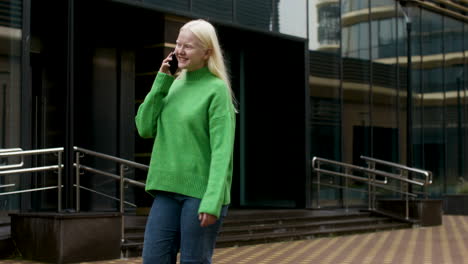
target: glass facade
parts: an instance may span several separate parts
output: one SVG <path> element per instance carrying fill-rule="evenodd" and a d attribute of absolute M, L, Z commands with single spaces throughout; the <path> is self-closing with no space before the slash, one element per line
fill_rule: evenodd
<path fill-rule="evenodd" d="M 20 125 L 21 91 L 21 63 L 22 19 L 22 0 L 16 0 L 14 1 L 3 1 L 0 7 L 0 149 L 17 148 L 20 144 L 21 129 Z M 18 206 L 18 196 L 0 196 L 0 211 L 5 210 L 9 210 Z M 19 180 L 18 175 L 9 175 L 7 176 L 0 176 L 0 192 L 7 190 L 11 190 L 11 187 L 2 187 L 5 183 L 19 185 Z M 15 160 L 0 159 L 0 165 L 19 162 Z"/>
<path fill-rule="evenodd" d="M 464 66 L 463 63 L 463 23 L 454 19 L 448 17 L 444 19 L 444 45 L 444 56 L 443 60 L 444 70 L 444 87 L 445 109 L 446 149 L 447 153 L 446 166 L 446 192 L 453 193 L 456 191 L 457 183 L 462 177 L 464 169 L 462 160 L 464 155 L 462 129 L 463 110 L 464 108 L 462 102 L 463 95 L 462 91 L 463 71 Z M 458 158 L 450 158 L 448 153 L 458 156 Z"/>
<path fill-rule="evenodd" d="M 75 1 L 74 27 L 66 26 L 69 19 L 65 2 L 57 6 L 59 11 L 53 11 L 54 3 L 45 4 L 30 0 L 31 26 L 24 31 L 31 31 L 30 55 L 22 58 L 23 19 L 23 1 L 9 0 L 0 6 L 0 149 L 22 146 L 21 137 L 28 138 L 30 148 L 60 147 L 69 142 L 65 134 L 70 122 L 76 124 L 73 144 L 100 152 L 144 163 L 149 161 L 152 142 L 135 137 L 133 117 L 156 75 L 154 61 L 160 61 L 172 50 L 179 27 L 190 18 L 202 17 L 211 21 L 217 27 L 221 43 L 227 55 L 234 91 L 239 101 L 238 132 L 233 188 L 233 204 L 237 206 L 302 207 L 304 203 L 309 207 L 317 206 L 316 197 L 320 196 L 322 206 L 342 206 L 345 194 L 333 186 L 343 179 L 336 177 L 328 178 L 318 194 L 315 190 L 309 160 L 314 156 L 366 166 L 359 156 L 363 155 L 433 171 L 435 181 L 429 189 L 431 197 L 438 198 L 456 192 L 460 183 L 468 180 L 468 24 L 458 18 L 418 6 L 402 7 L 397 0 L 179 0 L 169 1 L 155 0 Z M 31 196 L 31 207 L 53 211 L 55 204 L 55 193 Z M 74 120 L 65 114 L 69 104 L 65 100 L 71 91 L 67 68 L 74 64 Z M 108 181 L 90 177 L 87 184 L 115 196 L 118 186 Z M 90 210 L 116 207 L 116 203 L 89 195 L 85 200 Z M 366 194 L 359 191 L 360 182 L 348 182 L 359 190 L 346 194 L 353 206 L 366 202 Z M 0 199 L 0 210 L 15 207 L 20 203 L 16 196 Z M 20 183 L 26 186 L 39 186 L 46 181 L 38 173 Z M 0 178 L 0 186 L 6 182 L 20 184 L 13 175 Z M 100 168 L 116 171 L 113 165 L 95 162 Z M 21 61 L 30 61 L 30 69 L 22 73 Z M 135 191 L 134 200 L 139 202 L 145 193 Z M 74 58 L 67 53 L 72 43 L 75 47 Z M 133 178 L 143 181 L 146 175 L 142 172 Z M 73 30 L 74 44 L 68 38 L 68 32 Z M 22 90 L 22 80 L 28 80 L 28 87 Z M 102 20 L 102 12 L 108 12 L 108 19 Z M 20 121 L 30 126 L 21 130 Z M 21 98 L 32 98 L 26 105 Z"/>
<path fill-rule="evenodd" d="M 309 0 L 309 13 L 310 87 L 311 119 L 310 127 L 311 155 L 361 165 L 360 154 L 433 171 L 434 181 L 429 191 L 431 197 L 441 198 L 445 194 L 455 193 L 459 184 L 467 179 L 467 118 L 466 83 L 467 67 L 466 60 L 467 24 L 461 21 L 417 6 L 403 8 L 398 1 L 388 0 L 371 1 L 367 0 Z M 333 133 L 328 123 L 314 122 L 319 103 L 329 102 L 328 109 L 332 109 L 330 101 L 335 101 L 333 108 L 336 114 L 326 119 L 335 122 Z M 337 203 L 343 193 L 322 188 L 320 197 L 330 197 L 329 204 Z M 339 9 L 339 24 L 325 14 Z M 353 201 L 359 204 L 361 196 L 356 194 Z M 412 94 L 411 101 L 406 97 Z M 330 36 L 326 41 L 323 36 Z M 336 32 L 340 32 L 338 40 Z M 408 69 L 409 58 L 411 63 Z"/>

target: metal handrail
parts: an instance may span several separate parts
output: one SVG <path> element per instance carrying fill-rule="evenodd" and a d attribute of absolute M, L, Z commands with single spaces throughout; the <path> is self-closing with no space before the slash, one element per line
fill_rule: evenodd
<path fill-rule="evenodd" d="M 57 148 L 52 148 L 32 150 L 23 150 L 20 148 L 8 149 L 0 151 L 0 158 L 5 157 L 5 158 L 12 157 L 21 157 L 21 163 L 0 166 L 0 176 L 11 174 L 17 174 L 34 172 L 47 171 L 57 171 L 57 186 L 48 186 L 44 187 L 20 190 L 8 192 L 4 192 L 0 193 L 0 196 L 15 194 L 24 193 L 47 190 L 54 189 L 58 189 L 57 211 L 60 212 L 62 211 L 61 205 L 62 203 L 62 169 L 63 171 L 62 157 L 64 149 L 65 148 L 61 147 Z M 27 168 L 20 168 L 24 166 L 24 157 L 32 155 L 42 155 L 45 154 L 57 154 L 57 165 L 53 165 L 37 167 Z"/>
<path fill-rule="evenodd" d="M 6 149 L 0 149 L 0 153 L 9 152 L 18 151 L 22 151 L 22 149 L 20 148 L 10 148 Z"/>
<path fill-rule="evenodd" d="M 24 166 L 24 160 L 22 156 L 21 158 L 21 162 L 16 164 L 4 165 L 0 166 L 0 170 L 10 169 L 15 168 L 19 168 Z M 14 152 L 23 151 L 23 149 L 19 148 L 11 148 L 7 149 L 0 149 L 0 153 L 5 153 Z"/>
<path fill-rule="evenodd" d="M 364 156 L 360 156 L 360 158 L 370 162 L 376 163 L 384 165 L 401 170 L 402 170 L 419 174 L 421 174 L 425 176 L 425 185 L 432 184 L 432 172 L 425 170 L 409 167 L 400 164 L 382 160 Z"/>
<path fill-rule="evenodd" d="M 132 161 L 120 158 L 106 154 L 94 151 L 79 147 L 75 146 L 74 149 L 75 151 L 105 159 L 119 163 L 126 165 L 130 167 L 133 167 L 144 170 L 148 170 L 149 166 Z"/>
<path fill-rule="evenodd" d="M 144 188 L 145 184 L 125 177 L 125 172 L 126 168 L 131 167 L 147 171 L 149 166 L 132 161 L 127 160 L 106 154 L 82 148 L 74 146 L 76 158 L 74 165 L 76 170 L 76 184 L 74 185 L 76 188 L 76 211 L 80 212 L 80 189 L 84 189 L 103 196 L 120 202 L 121 224 L 121 242 L 125 243 L 124 214 L 124 205 L 127 204 L 137 207 L 135 205 L 125 201 L 125 183 L 127 183 Z M 108 177 L 120 181 L 120 197 L 116 198 L 100 192 L 81 186 L 80 183 L 81 169 Z M 81 159 L 84 155 L 84 154 L 114 162 L 118 164 L 120 169 L 118 175 L 87 166 L 81 164 Z"/>
<path fill-rule="evenodd" d="M 6 184 L 4 185 L 0 185 L 0 188 L 6 188 L 15 186 L 15 184 Z"/>
<path fill-rule="evenodd" d="M 144 188 L 145 184 L 141 182 L 131 179 L 125 177 L 125 171 L 130 167 L 147 171 L 149 166 L 128 160 L 86 149 L 74 146 L 76 160 L 74 164 L 76 176 L 76 183 L 73 185 L 76 189 L 76 212 L 80 212 L 80 189 L 92 192 L 110 199 L 115 200 L 120 202 L 120 211 L 122 219 L 121 224 L 121 236 L 122 244 L 125 240 L 124 233 L 124 205 L 136 206 L 135 204 L 125 201 L 125 183 L 130 184 L 135 186 Z M 64 150 L 63 146 L 58 148 L 54 148 L 30 150 L 24 150 L 20 148 L 4 149 L 0 149 L 0 158 L 21 157 L 21 163 L 0 165 L 0 176 L 12 174 L 16 174 L 45 171 L 58 171 L 58 177 L 57 186 L 49 186 L 5 192 L 1 192 L 0 196 L 25 193 L 48 190 L 54 189 L 58 189 L 58 212 L 62 212 L 62 171 L 64 167 L 62 163 L 62 157 Z M 82 170 L 101 175 L 120 181 L 120 197 L 115 197 L 80 185 L 80 176 Z M 120 168 L 118 175 L 111 172 L 104 171 L 81 164 L 81 159 L 84 155 L 88 155 L 114 162 L 118 164 Z M 57 165 L 51 165 L 45 166 L 24 168 L 24 157 L 31 155 L 51 154 L 52 153 L 57 154 Z M 12 187 L 16 184 L 3 184 L 0 188 Z"/>
<path fill-rule="evenodd" d="M 19 190 L 18 191 L 4 192 L 0 193 L 0 196 L 15 194 L 26 193 L 38 191 L 49 190 L 53 189 L 57 189 L 59 187 L 57 186 L 50 186 L 46 187 L 36 188 L 31 189 Z M 64 185 L 60 186 L 63 187 L 63 186 Z"/>
<path fill-rule="evenodd" d="M 124 214 L 124 208 L 123 204 L 126 202 L 122 199 L 124 196 L 124 184 L 127 183 L 140 187 L 144 188 L 146 184 L 130 179 L 124 177 L 125 166 L 137 168 L 137 169 L 148 170 L 149 166 L 132 161 L 120 158 L 106 154 L 74 146 L 74 151 L 75 149 L 76 160 L 74 165 L 76 169 L 76 201 L 77 199 L 76 211 L 79 212 L 80 210 L 80 176 L 81 174 L 80 169 L 81 169 L 98 174 L 112 178 L 121 181 L 120 188 L 120 212 Z M 118 175 L 93 168 L 88 166 L 82 165 L 80 161 L 83 156 L 81 154 L 86 154 L 92 156 L 100 158 L 118 163 L 120 166 L 120 174 Z"/>
<path fill-rule="evenodd" d="M 80 168 L 86 171 L 102 175 L 107 176 L 116 180 L 120 180 L 120 176 L 115 174 L 104 171 L 87 166 L 80 164 Z M 125 177 L 124 181 L 133 185 L 144 188 L 146 186 L 144 183 L 130 179 L 126 178 Z"/>
<path fill-rule="evenodd" d="M 368 187 L 368 202 L 369 210 L 375 210 L 375 199 L 377 192 L 376 187 L 405 195 L 406 199 L 406 211 L 405 215 L 406 219 L 409 219 L 409 197 L 418 197 L 416 193 L 409 192 L 408 185 L 410 184 L 424 187 L 424 194 L 427 199 L 427 185 L 432 184 L 432 173 L 428 171 L 412 168 L 403 165 L 367 157 L 360 156 L 368 162 L 369 168 L 362 167 L 351 164 L 336 161 L 317 157 L 313 157 L 312 162 L 312 168 L 317 174 L 317 207 L 320 208 L 320 177 L 321 173 L 329 175 L 339 176 L 345 178 L 345 186 L 340 188 L 344 188 L 345 192 L 345 196 L 348 190 L 348 178 L 367 183 Z M 386 165 L 400 170 L 405 172 L 398 174 L 385 171 L 378 170 L 374 167 L 376 163 Z M 416 179 L 408 179 L 406 173 L 409 171 L 422 174 L 426 176 L 426 181 L 420 181 Z M 389 179 L 399 180 L 402 190 L 397 190 L 386 186 Z M 327 170 L 320 167 L 321 164 L 338 166 L 345 171 L 344 173 L 335 171 Z M 352 171 L 358 171 L 367 175 L 367 177 L 352 174 Z M 376 176 L 380 176 L 385 177 L 383 181 L 376 179 Z M 346 196 L 344 202 L 347 211 L 348 208 Z M 403 190 L 403 186 L 405 186 L 405 190 Z"/>
<path fill-rule="evenodd" d="M 367 169 L 365 168 L 351 164 L 340 162 L 323 158 L 315 157 L 313 157 L 312 162 L 312 167 L 315 168 L 315 164 L 321 161 L 326 162 L 330 164 L 339 166 L 350 169 L 356 170 L 360 170 L 362 171 Z M 382 181 L 377 181 L 384 184 L 388 183 L 386 178 Z M 379 175 L 386 177 L 392 176 L 391 175 L 387 175 L 383 173 L 381 175 L 379 172 Z M 357 176 L 355 176 L 363 179 L 367 179 L 367 178 Z M 370 171 L 366 171 L 372 173 L 374 173 Z"/>

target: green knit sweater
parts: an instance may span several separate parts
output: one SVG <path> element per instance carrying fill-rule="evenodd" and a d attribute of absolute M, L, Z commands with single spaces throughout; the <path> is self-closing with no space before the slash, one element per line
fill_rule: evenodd
<path fill-rule="evenodd" d="M 199 213 L 207 213 L 219 217 L 222 205 L 230 204 L 230 191 L 232 179 L 232 166 L 233 148 L 235 133 L 235 116 L 233 104 L 225 83 L 214 75 L 206 67 L 192 72 L 188 72 L 177 79 L 169 75 L 159 72 L 156 77 L 151 90 L 139 108 L 135 120 L 139 135 L 144 138 L 155 138 L 145 190 L 154 196 L 156 190 L 173 192 L 201 199 Z"/>

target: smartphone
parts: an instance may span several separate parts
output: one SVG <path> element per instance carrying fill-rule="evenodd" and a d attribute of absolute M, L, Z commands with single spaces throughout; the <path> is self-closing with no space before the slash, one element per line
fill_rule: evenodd
<path fill-rule="evenodd" d="M 169 69 L 172 75 L 174 75 L 176 72 L 178 68 L 178 61 L 174 51 L 171 56 L 172 60 L 170 62 L 169 60 L 169 65 L 170 65 Z"/>

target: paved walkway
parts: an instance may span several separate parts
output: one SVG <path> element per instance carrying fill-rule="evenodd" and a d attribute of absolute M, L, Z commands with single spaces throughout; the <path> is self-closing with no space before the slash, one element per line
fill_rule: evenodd
<path fill-rule="evenodd" d="M 426 264 L 430 263 L 445 264 L 457 264 L 468 263 L 468 216 L 443 216 L 443 225 L 434 227 L 424 227 L 344 236 L 297 241 L 238 247 L 216 249 L 213 261 L 214 264 L 268 264 L 272 263 L 283 264 L 305 264 L 314 263 L 325 264 L 329 263 L 338 264 L 364 263 L 381 264 Z M 93 262 L 86 262 L 86 264 L 108 264 L 115 263 L 138 264 L 142 263 L 141 258 L 132 258 L 116 260 Z M 0 264 L 14 264 L 37 263 L 39 262 L 8 260 L 0 260 Z"/>

